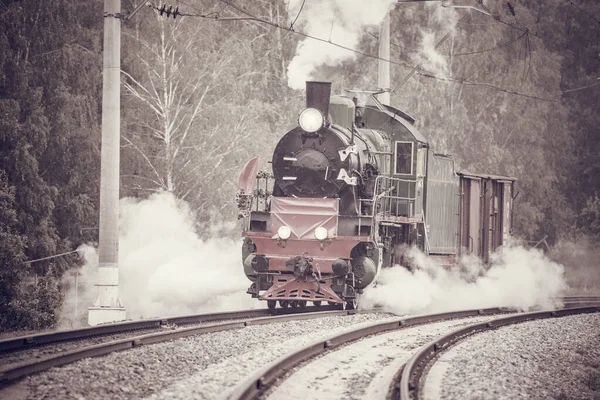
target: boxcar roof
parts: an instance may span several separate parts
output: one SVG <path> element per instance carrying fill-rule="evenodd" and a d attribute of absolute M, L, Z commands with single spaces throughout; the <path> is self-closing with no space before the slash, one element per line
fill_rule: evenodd
<path fill-rule="evenodd" d="M 514 177 L 513 177 L 483 173 L 474 173 L 466 171 L 459 171 L 458 174 L 459 175 L 469 178 L 486 179 L 491 179 L 499 181 L 515 181 L 518 179 Z"/>

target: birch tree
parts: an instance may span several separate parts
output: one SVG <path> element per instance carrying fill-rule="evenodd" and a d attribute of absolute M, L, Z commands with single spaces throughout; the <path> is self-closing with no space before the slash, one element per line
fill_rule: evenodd
<path fill-rule="evenodd" d="M 122 134 L 126 157 L 137 157 L 137 169 L 126 171 L 123 182 L 140 196 L 155 191 L 167 191 L 189 202 L 201 221 L 209 223 L 215 218 L 234 214 L 235 177 L 241 160 L 246 158 L 246 145 L 251 140 L 249 133 L 256 127 L 259 116 L 256 104 L 250 100 L 242 103 L 237 90 L 249 75 L 240 70 L 251 56 L 238 42 L 237 38 L 224 36 L 223 27 L 210 21 L 195 23 L 192 19 L 172 21 L 157 17 L 150 33 L 127 37 L 138 49 L 135 57 L 126 63 L 131 68 L 123 71 L 127 107 L 134 109 L 125 117 L 131 124 Z"/>
<path fill-rule="evenodd" d="M 139 76 L 123 71 L 126 78 L 124 85 L 126 91 L 150 111 L 151 118 L 146 117 L 137 122 L 145 131 L 144 140 L 151 138 L 160 145 L 150 151 L 146 145 L 136 142 L 125 133 L 124 138 L 126 145 L 139 153 L 151 173 L 144 180 L 151 182 L 150 190 L 163 190 L 178 194 L 184 190 L 179 187 L 186 182 L 184 177 L 198 167 L 198 163 L 193 161 L 198 154 L 201 130 L 197 123 L 206 112 L 222 103 L 225 97 L 214 93 L 221 85 L 223 73 L 233 57 L 225 53 L 206 51 L 196 54 L 197 48 L 193 43 L 202 32 L 199 28 L 191 32 L 186 32 L 181 22 L 175 23 L 156 17 L 158 28 L 158 40 L 154 42 L 142 36 L 133 39 L 141 48 L 137 55 L 136 61 L 142 66 Z M 230 144 L 235 145 L 235 138 Z"/>

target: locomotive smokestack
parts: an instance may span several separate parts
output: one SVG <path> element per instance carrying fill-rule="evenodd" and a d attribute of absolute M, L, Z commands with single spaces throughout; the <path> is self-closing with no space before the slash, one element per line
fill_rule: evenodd
<path fill-rule="evenodd" d="M 329 108 L 331 89 L 331 82 L 307 81 L 306 84 L 306 104 L 307 108 L 314 108 L 320 111 L 323 115 L 326 121 L 329 114 Z"/>

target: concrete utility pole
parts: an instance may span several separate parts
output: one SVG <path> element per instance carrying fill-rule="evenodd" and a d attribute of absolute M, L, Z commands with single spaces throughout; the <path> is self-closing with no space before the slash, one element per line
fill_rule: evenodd
<path fill-rule="evenodd" d="M 385 105 L 390 105 L 390 63 L 381 59 L 390 60 L 390 15 L 389 11 L 382 23 L 380 33 L 379 51 L 378 76 L 378 87 L 387 91 L 378 95 L 378 98 L 381 103 Z"/>
<path fill-rule="evenodd" d="M 100 201 L 99 242 L 99 264 L 97 281 L 98 295 L 93 307 L 89 307 L 88 320 L 89 325 L 93 325 L 126 320 L 126 310 L 119 299 L 118 286 L 119 277 L 118 272 L 119 205 L 120 151 L 120 64 L 121 0 L 104 0 L 104 7 L 103 92 L 102 111 L 101 179 Z"/>

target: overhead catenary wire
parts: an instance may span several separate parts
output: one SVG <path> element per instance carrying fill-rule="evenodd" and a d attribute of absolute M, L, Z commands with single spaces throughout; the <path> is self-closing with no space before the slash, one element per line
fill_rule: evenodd
<path fill-rule="evenodd" d="M 562 93 L 568 93 L 583 90 L 596 86 L 600 84 L 600 80 L 597 80 L 597 81 L 591 84 L 575 88 L 563 90 L 562 89 Z"/>
<path fill-rule="evenodd" d="M 391 91 L 393 93 L 405 84 L 414 74 L 426 60 L 424 56 L 421 60 L 405 78 Z M 437 49 L 449 37 L 450 37 L 455 28 L 467 18 L 471 14 L 465 14 L 447 34 L 435 45 L 434 49 Z"/>
<path fill-rule="evenodd" d="M 540 100 L 550 102 L 559 103 L 561 100 L 526 94 L 514 91 L 499 87 L 495 85 L 489 83 L 477 82 L 473 82 L 466 79 L 447 77 L 443 77 L 437 76 L 428 72 L 419 72 L 419 75 L 423 76 L 427 78 L 431 78 L 443 81 L 453 82 L 473 86 L 482 86 L 490 88 L 499 91 L 528 98 Z"/>
<path fill-rule="evenodd" d="M 522 34 L 516 38 L 508 42 L 501 43 L 494 47 L 482 50 L 468 52 L 456 53 L 452 53 L 452 56 L 461 56 L 472 55 L 481 54 L 499 49 L 507 47 L 513 44 L 523 38 L 526 34 L 527 33 Z"/>
<path fill-rule="evenodd" d="M 308 38 L 332 45 L 363 56 L 383 61 L 391 64 L 413 69 L 407 78 L 410 78 L 415 72 L 420 71 L 422 76 L 443 81 L 447 81 L 463 83 L 467 85 L 475 85 L 484 86 L 510 94 L 544 101 L 559 102 L 557 99 L 550 99 L 509 90 L 490 84 L 473 82 L 458 78 L 444 77 L 440 77 L 420 67 L 425 60 L 421 61 L 418 65 L 414 66 L 384 58 L 345 46 L 326 39 L 321 38 L 299 31 L 295 30 L 271 21 L 257 17 L 242 8 L 227 0 L 218 0 L 221 2 L 247 16 L 245 17 L 219 17 L 221 15 L 211 16 L 216 13 L 179 15 L 205 18 L 220 21 L 242 21 L 247 20 L 265 24 L 278 29 L 284 30 L 303 37 Z M 436 48 L 440 45 L 451 35 L 452 31 L 450 31 L 437 43 Z M 505 24 L 520 30 L 526 34 L 533 34 L 527 29 L 517 28 L 510 24 L 503 22 Z M 463 22 L 470 14 L 466 14 L 457 22 L 456 26 Z M 402 85 L 398 85 L 392 92 L 396 90 Z M 419 0 L 423 2 L 428 0 Z M 406 78 L 401 84 L 407 80 Z M 576 90 L 581 90 L 581 87 Z"/>
<path fill-rule="evenodd" d="M 580 11 L 585 14 L 592 19 L 597 23 L 600 25 L 600 20 L 594 16 L 590 13 L 583 9 L 571 0 L 565 0 Z"/>
<path fill-rule="evenodd" d="M 218 0 L 246 15 L 246 17 L 222 17 L 217 13 L 199 13 L 195 14 L 185 13 L 181 13 L 178 15 L 189 17 L 196 17 L 214 20 L 217 21 L 252 21 L 265 24 L 275 28 L 287 31 L 297 35 L 330 44 L 337 47 L 350 51 L 363 56 L 379 60 L 407 68 L 413 68 L 413 66 L 408 64 L 384 58 L 346 46 L 337 43 L 330 40 L 317 37 L 279 24 L 268 20 L 257 17 L 228 1 L 222 0 Z M 158 7 L 152 7 L 155 9 L 160 10 Z"/>
<path fill-rule="evenodd" d="M 300 8 L 294 20 L 290 25 L 290 29 L 292 29 L 293 31 L 294 25 L 298 19 L 302 12 L 306 0 L 303 0 Z M 289 1 L 288 4 L 289 6 Z"/>
<path fill-rule="evenodd" d="M 23 263 L 28 264 L 29 264 L 41 261 L 47 260 L 64 256 L 70 254 L 78 252 L 78 250 L 74 250 L 72 251 L 71 251 L 55 255 L 45 257 L 33 260 L 26 261 Z"/>

